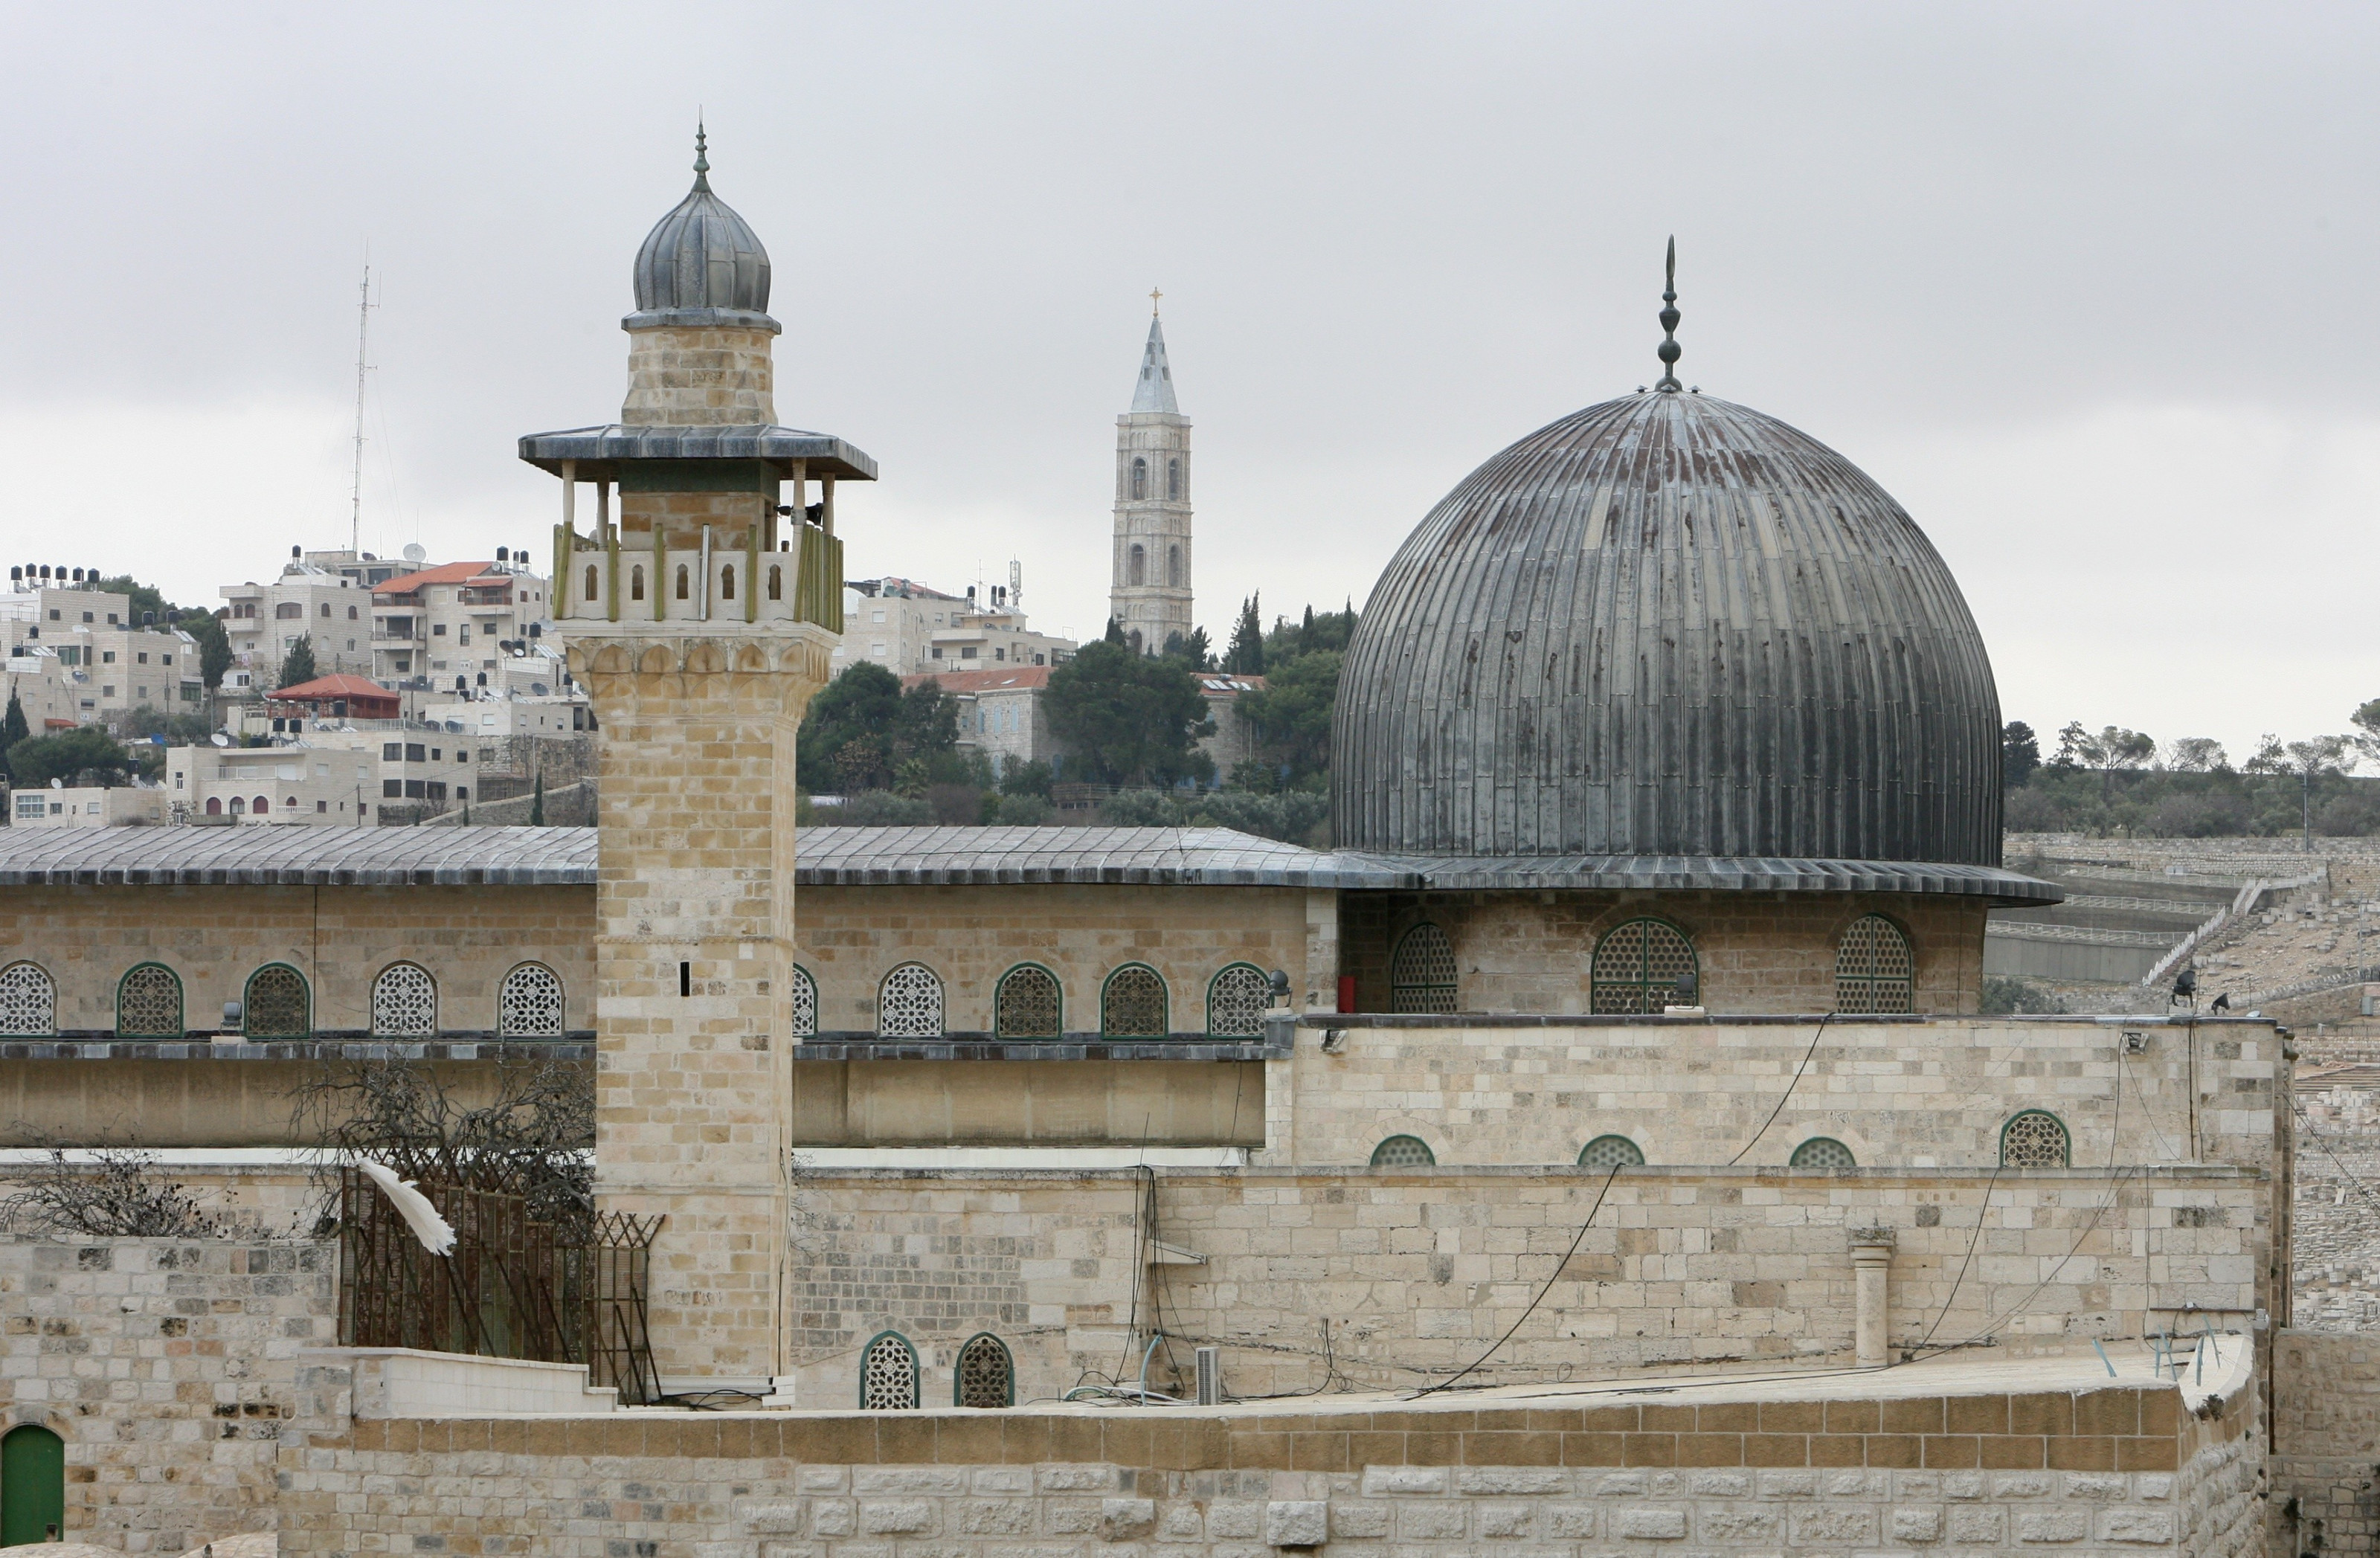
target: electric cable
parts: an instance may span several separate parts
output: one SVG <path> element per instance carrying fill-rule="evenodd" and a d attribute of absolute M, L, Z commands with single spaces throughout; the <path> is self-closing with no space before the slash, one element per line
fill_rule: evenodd
<path fill-rule="evenodd" d="M 1996 1163 L 1978 1210 L 1977 1221 L 1958 1272 L 1941 1308 L 1923 1338 L 1903 1356 L 1908 1357 L 1930 1345 L 1934 1335 L 1949 1310 L 1970 1265 L 1989 1211 L 1990 1199 L 2003 1163 Z"/>
<path fill-rule="evenodd" d="M 1736 1166 L 1775 1122 L 1792 1095 L 1829 1023 L 1837 1013 L 1830 1011 L 1822 1017 L 1811 1042 L 1784 1091 L 1768 1117 L 1729 1162 L 1728 1166 Z"/>
<path fill-rule="evenodd" d="M 1419 1391 L 1413 1400 L 1448 1389 L 1488 1361 L 1532 1315 L 1575 1254 L 1599 1210 L 1621 1167 L 1615 1163 L 1607 1174 L 1607 1177 L 1585 1218 L 1580 1224 L 1569 1248 L 1521 1315 L 1503 1334 L 1475 1360 L 1450 1379 Z"/>

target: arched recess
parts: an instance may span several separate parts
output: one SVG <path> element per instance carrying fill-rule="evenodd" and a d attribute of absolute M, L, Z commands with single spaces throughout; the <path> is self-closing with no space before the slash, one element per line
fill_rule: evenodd
<path fill-rule="evenodd" d="M 1207 998 L 1207 1034 L 1216 1038 L 1260 1037 L 1264 1029 L 1264 1019 L 1271 1003 L 1270 979 L 1254 964 L 1238 961 L 1219 971 L 1209 982 Z"/>
<path fill-rule="evenodd" d="M 995 986 L 994 1033 L 1000 1039 L 1057 1039 L 1063 1034 L 1062 984 L 1054 972 L 1040 965 L 1026 962 L 1009 968 Z"/>
<path fill-rule="evenodd" d="M 1179 500 L 1183 496 L 1182 462 L 1178 456 L 1168 459 L 1167 483 L 1169 499 Z"/>
<path fill-rule="evenodd" d="M 370 1007 L 370 1030 L 375 1037 L 398 1038 L 423 1038 L 434 1036 L 437 1030 L 437 990 L 434 978 L 418 964 L 400 961 L 384 968 L 372 982 Z"/>
<path fill-rule="evenodd" d="M 1658 1014 L 1669 1004 L 1694 1004 L 1700 989 L 1697 963 L 1691 941 L 1681 929 L 1662 919 L 1640 917 L 1615 927 L 1600 937 L 1593 951 L 1591 968 L 1591 1010 L 1597 1015 Z"/>
<path fill-rule="evenodd" d="M 897 1332 L 886 1331 L 872 1337 L 862 1351 L 859 1376 L 859 1407 L 864 1410 L 915 1410 L 919 1405 L 919 1369 L 916 1352 L 906 1338 Z"/>
<path fill-rule="evenodd" d="M 44 967 L 27 959 L 0 966 L 0 1034 L 11 1037 L 46 1037 L 55 1032 L 55 995 L 54 982 Z"/>
<path fill-rule="evenodd" d="M 1146 581 L 1146 551 L 1142 544 L 1135 542 L 1130 546 L 1127 558 L 1127 583 L 1131 586 L 1142 586 Z"/>
<path fill-rule="evenodd" d="M 500 1037 L 538 1038 L 560 1038 L 565 1032 L 565 1005 L 564 984 L 547 965 L 532 961 L 516 965 L 506 975 L 499 989 L 497 1024 Z"/>
<path fill-rule="evenodd" d="M 2024 1110 L 2009 1118 L 2000 1134 L 2000 1163 L 2005 1168 L 2065 1168 L 2070 1166 L 2070 1135 L 2061 1120 L 2046 1110 Z"/>
<path fill-rule="evenodd" d="M 1790 1167 L 1833 1170 L 1845 1170 L 1856 1167 L 1856 1160 L 1850 1148 L 1839 1140 L 1826 1137 L 1815 1137 L 1805 1140 L 1795 1148 L 1788 1162 Z"/>
<path fill-rule="evenodd" d="M 789 971 L 789 1010 L 791 1034 L 797 1040 L 814 1037 L 818 1030 L 818 998 L 816 983 L 810 973 L 803 966 L 794 965 Z"/>
<path fill-rule="evenodd" d="M 290 965 L 276 963 L 261 967 L 250 974 L 243 990 L 242 1031 L 249 1038 L 304 1038 L 311 1035 L 310 990 L 303 975 Z"/>
<path fill-rule="evenodd" d="M 1581 1150 L 1577 1162 L 1582 1168 L 1607 1170 L 1645 1165 L 1646 1160 L 1641 1149 L 1626 1136 L 1608 1134 L 1592 1138 Z"/>
<path fill-rule="evenodd" d="M 1434 922 L 1424 921 L 1410 928 L 1399 940 L 1390 963 L 1390 1012 L 1397 1014 L 1452 1013 L 1458 1010 L 1458 967 L 1451 941 L 1444 930 Z"/>
<path fill-rule="evenodd" d="M 41 1425 L 25 1424 L 11 1430 L 0 1441 L 0 1547 L 56 1541 L 63 1536 L 65 1520 L 65 1446 L 60 1435 Z"/>
<path fill-rule="evenodd" d="M 1147 964 L 1125 964 L 1111 971 L 1103 983 L 1100 1003 L 1100 1028 L 1102 1039 L 1162 1039 L 1170 1032 L 1169 995 L 1163 977 Z"/>
<path fill-rule="evenodd" d="M 1852 921 L 1839 942 L 1836 979 L 1835 1010 L 1843 1014 L 1904 1014 L 1913 1012 L 1913 954 L 1908 935 L 1897 923 L 1881 915 L 1870 914 Z"/>
<path fill-rule="evenodd" d="M 1130 494 L 1133 499 L 1144 499 L 1147 495 L 1148 469 L 1147 458 L 1135 456 L 1131 467 L 1130 482 Z"/>
<path fill-rule="evenodd" d="M 1433 1150 L 1420 1138 L 1407 1133 L 1389 1137 L 1377 1145 L 1368 1160 L 1372 1166 L 1393 1167 L 1434 1166 L 1437 1161 Z"/>
<path fill-rule="evenodd" d="M 1167 550 L 1167 583 L 1170 588 L 1180 588 L 1184 583 L 1182 552 L 1179 544 L 1170 544 Z"/>
<path fill-rule="evenodd" d="M 879 1033 L 883 1038 L 939 1038 L 943 1034 L 944 1001 L 942 982 L 933 970 L 921 963 L 905 963 L 888 971 L 880 984 L 879 1002 Z"/>
<path fill-rule="evenodd" d="M 599 590 L 597 566 L 591 564 L 584 569 L 584 588 L 583 598 L 587 601 L 591 602 L 597 600 Z"/>
<path fill-rule="evenodd" d="M 134 965 L 119 980 L 116 1003 L 116 1034 L 122 1038 L 181 1039 L 184 1035 L 184 990 L 178 976 L 167 966 L 152 961 Z"/>
<path fill-rule="evenodd" d="M 953 1373 L 953 1405 L 963 1407 L 991 1408 L 1014 1406 L 1015 1399 L 1015 1371 L 1012 1353 L 997 1336 L 983 1332 L 969 1339 L 960 1349 Z"/>

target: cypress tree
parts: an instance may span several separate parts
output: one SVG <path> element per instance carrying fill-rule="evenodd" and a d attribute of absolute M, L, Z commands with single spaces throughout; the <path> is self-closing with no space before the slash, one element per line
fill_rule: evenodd
<path fill-rule="evenodd" d="M 535 774 L 532 807 L 528 822 L 531 826 L 545 826 L 544 805 L 544 794 L 541 769 Z"/>

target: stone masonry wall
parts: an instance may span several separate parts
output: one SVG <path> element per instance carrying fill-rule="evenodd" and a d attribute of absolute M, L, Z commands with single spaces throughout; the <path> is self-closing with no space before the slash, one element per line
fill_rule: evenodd
<path fill-rule="evenodd" d="M 2272 1551 L 2277 1554 L 2313 1554 L 2320 1558 L 2356 1558 L 2380 1552 L 2380 1335 L 2288 1330 L 2276 1336 L 2273 1354 L 2271 1479 L 2274 1524 Z"/>
<path fill-rule="evenodd" d="M 283 1438 L 328 1426 L 307 1412 L 296 1385 L 298 1351 L 334 1341 L 337 1249 L 323 1243 L 62 1239 L 0 1235 L 0 1424 L 42 1424 L 65 1440 L 67 1470 L 66 1540 L 93 1542 L 134 1553 L 175 1553 L 224 1535 L 274 1528 L 277 1464 Z"/>
<path fill-rule="evenodd" d="M 2217 1438 L 2253 1462 L 2252 1413 L 2190 1419 L 2171 1385 L 1869 1399 L 1787 1399 L 1609 1404 L 1614 1398 L 1347 1411 L 1282 1403 L 1277 1410 L 1038 1411 L 362 1422 L 289 1453 L 280 1551 L 288 1557 L 397 1552 L 566 1558 L 877 1558 L 907 1552 L 969 1558 L 1110 1553 L 1254 1558 L 1281 1548 L 1446 1558 L 1504 1547 L 1545 1558 L 1609 1553 L 1828 1553 L 1946 1549 L 1967 1554 L 2133 1552 L 2239 1558 L 2237 1496 L 2199 1487 L 2221 1467 L 2204 1451 Z"/>
<path fill-rule="evenodd" d="M 1487 894 L 1347 894 L 1342 968 L 1356 978 L 1358 1011 L 1390 1012 L 1390 962 L 1398 941 L 1414 924 L 1429 919 L 1449 933 L 1459 967 L 1458 1004 L 1465 1012 L 1582 1013 L 1587 1011 L 1592 949 L 1605 930 L 1645 915 L 1666 919 L 1685 932 L 1695 947 L 1704 1005 L 1723 1013 L 1821 1013 L 1836 1009 L 1835 968 L 1843 930 L 1864 914 L 1883 914 L 1907 932 L 1916 962 L 1915 1010 L 1920 1013 L 1971 1013 L 1979 1003 L 1985 905 L 1979 899 L 1896 894 L 1792 894 L 1723 892 L 1548 892 Z"/>
<path fill-rule="evenodd" d="M 1195 1346 L 1220 1345 L 1227 1389 L 1239 1395 L 1419 1386 L 1451 1376 L 1538 1306 L 1474 1381 L 1541 1383 L 1658 1366 L 1849 1360 L 1855 1301 L 1849 1229 L 1886 1226 L 1894 1239 L 1887 1337 L 1893 1349 L 1992 1334 L 1998 1347 L 2023 1353 L 2167 1330 L 2184 1305 L 2228 1312 L 2241 1326 L 2264 1299 L 2270 1189 L 2261 1178 L 2221 1167 L 2152 1171 L 2118 1185 L 2091 1172 L 1638 1170 L 1614 1179 L 1598 1211 L 1605 1175 L 1573 1168 L 1382 1170 L 1356 1167 L 1317 1171 L 820 1171 L 800 1187 L 792 1369 L 801 1406 L 837 1409 L 856 1404 L 858 1351 L 880 1331 L 900 1331 L 920 1354 L 925 1402 L 951 1402 L 956 1350 L 979 1331 L 998 1334 L 1016 1358 L 1018 1399 L 1051 1398 L 1086 1380 L 1136 1377 L 1153 1329 L 1165 1334 L 1148 1366 L 1152 1386 L 1185 1390 Z"/>
<path fill-rule="evenodd" d="M 312 992 L 314 1026 L 322 1031 L 369 1029 L 371 982 L 391 961 L 416 961 L 438 980 L 439 1027 L 447 1031 L 494 1031 L 497 993 L 504 974 L 526 958 L 546 962 L 564 982 L 566 1029 L 587 1030 L 594 1024 L 593 889 L 587 887 L 129 886 L 14 887 L 0 896 L 0 963 L 29 957 L 47 968 L 55 987 L 59 1030 L 114 1035 L 118 982 L 134 965 L 154 961 L 171 967 L 183 981 L 186 1028 L 206 1033 L 219 1029 L 225 1002 L 242 998 L 247 978 L 264 963 L 287 963 L 306 976 Z"/>

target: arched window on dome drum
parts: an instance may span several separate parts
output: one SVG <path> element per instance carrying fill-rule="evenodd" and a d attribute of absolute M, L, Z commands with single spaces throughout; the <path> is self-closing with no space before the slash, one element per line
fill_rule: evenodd
<path fill-rule="evenodd" d="M 1437 1161 L 1434 1152 L 1427 1143 L 1412 1135 L 1399 1134 L 1383 1139 L 1374 1150 L 1369 1160 L 1371 1165 L 1388 1168 L 1434 1166 Z"/>
<path fill-rule="evenodd" d="M 169 967 L 146 961 L 128 969 L 119 981 L 116 1007 L 116 1033 L 120 1038 L 179 1039 L 184 1036 L 184 994 L 181 980 Z"/>
<path fill-rule="evenodd" d="M 1137 500 L 1147 497 L 1148 466 L 1147 458 L 1135 456 L 1131 467 L 1130 494 L 1133 499 Z"/>
<path fill-rule="evenodd" d="M 1815 1137 L 1803 1142 L 1795 1148 L 1789 1160 L 1789 1166 L 1795 1168 L 1831 1170 L 1847 1170 L 1856 1167 L 1855 1158 L 1849 1148 L 1840 1141 L 1830 1138 Z"/>
<path fill-rule="evenodd" d="M 249 1038 L 306 1038 L 311 1034 L 310 993 L 304 977 L 286 964 L 271 964 L 256 969 L 249 978 L 243 992 L 242 1031 Z"/>
<path fill-rule="evenodd" d="M 1046 968 L 1026 963 L 1007 970 L 995 988 L 994 1036 L 1002 1039 L 1056 1039 L 1062 1035 L 1062 992 L 1060 980 Z"/>
<path fill-rule="evenodd" d="M 2065 1168 L 2070 1166 L 2070 1139 L 2067 1128 L 2054 1114 L 2041 1110 L 2024 1110 L 2011 1117 L 2003 1127 L 2000 1141 L 2000 1162 L 2003 1167 L 2026 1168 Z"/>
<path fill-rule="evenodd" d="M 1101 995 L 1101 1037 L 1109 1039 L 1163 1039 L 1169 1032 L 1168 992 L 1161 975 L 1144 964 L 1128 964 L 1112 971 L 1103 985 Z"/>
<path fill-rule="evenodd" d="M 1580 1152 L 1577 1162 L 1582 1168 L 1604 1170 L 1641 1166 L 1646 1162 L 1643 1151 L 1633 1141 L 1624 1136 L 1604 1135 L 1592 1139 Z"/>
<path fill-rule="evenodd" d="M 1699 988 L 1697 963 L 1690 942 L 1678 928 L 1658 919 L 1642 919 L 1625 922 L 1604 934 L 1594 949 L 1591 968 L 1591 1010 L 1597 1015 L 1658 1014 L 1669 1004 L 1694 1004 Z"/>
<path fill-rule="evenodd" d="M 1212 1038 L 1247 1038 L 1262 1036 L 1265 1017 L 1272 1001 L 1269 977 L 1254 965 L 1243 962 L 1231 965 L 1217 973 L 1208 985 L 1207 1009 L 1207 1033 Z"/>
<path fill-rule="evenodd" d="M 1458 1010 L 1458 973 L 1454 952 L 1446 932 L 1437 924 L 1426 921 L 1410 928 L 1399 941 L 1390 964 L 1390 1012 L 1397 1014 L 1452 1013 Z"/>
<path fill-rule="evenodd" d="M 431 975 L 415 964 L 401 962 L 387 967 L 373 981 L 370 1008 L 371 1030 L 375 1037 L 419 1038 L 433 1036 L 436 1030 L 436 986 Z"/>
<path fill-rule="evenodd" d="M 722 566 L 722 592 L 721 597 L 722 601 L 733 601 L 735 597 L 735 572 L 732 564 Z"/>
<path fill-rule="evenodd" d="M 790 1028 L 795 1039 L 808 1039 L 817 1033 L 818 1001 L 816 984 L 809 971 L 795 964 L 790 968 L 789 984 Z"/>
<path fill-rule="evenodd" d="M 782 579 L 782 566 L 778 565 L 771 565 L 768 575 L 767 598 L 771 602 L 781 601 L 783 590 Z"/>
<path fill-rule="evenodd" d="M 1867 915 L 1854 921 L 1845 931 L 1839 945 L 1835 1008 L 1840 1014 L 1904 1014 L 1913 1012 L 1913 955 L 1908 938 L 1897 924 L 1880 915 Z"/>
<path fill-rule="evenodd" d="M 689 600 L 689 576 L 687 566 L 682 564 L 677 566 L 675 577 L 675 598 L 680 601 Z"/>
<path fill-rule="evenodd" d="M 0 1034 L 11 1037 L 48 1036 L 55 1032 L 55 984 L 44 968 L 31 961 L 18 961 L 0 968 Z"/>
<path fill-rule="evenodd" d="M 598 571 L 595 566 L 590 564 L 586 567 L 584 575 L 584 600 L 591 602 L 598 598 Z"/>
<path fill-rule="evenodd" d="M 1168 499 L 1179 500 L 1183 495 L 1181 460 L 1176 457 L 1168 460 Z"/>
<path fill-rule="evenodd" d="M 940 1038 L 943 1031 L 944 1010 L 943 987 L 938 976 L 923 964 L 910 963 L 898 966 L 885 975 L 879 991 L 879 1033 L 883 1038 Z"/>
<path fill-rule="evenodd" d="M 1142 544 L 1135 543 L 1129 548 L 1127 565 L 1127 583 L 1132 586 L 1141 586 L 1145 583 L 1146 563 L 1146 554 Z"/>
<path fill-rule="evenodd" d="M 998 1408 L 1014 1406 L 1014 1369 L 1012 1356 L 1002 1341 L 986 1332 L 970 1338 L 958 1352 L 953 1380 L 953 1404 L 960 1407 Z"/>
<path fill-rule="evenodd" d="M 898 1332 L 879 1333 L 863 1349 L 859 1375 L 859 1407 L 864 1410 L 913 1410 L 918 1407 L 918 1363 L 913 1347 Z"/>
<path fill-rule="evenodd" d="M 646 597 L 644 569 L 640 564 L 633 566 L 631 572 L 631 599 L 635 601 L 643 601 Z"/>
<path fill-rule="evenodd" d="M 563 982 L 551 968 L 540 963 L 525 962 L 510 969 L 499 990 L 498 1029 L 500 1037 L 558 1038 L 565 1033 L 565 1002 Z"/>
<path fill-rule="evenodd" d="M 1181 547 L 1177 544 L 1168 547 L 1168 587 L 1180 588 L 1184 582 Z"/>

